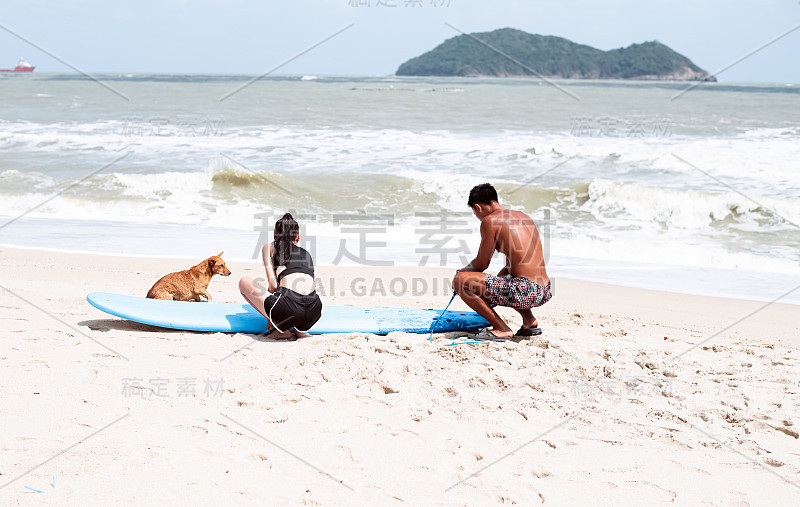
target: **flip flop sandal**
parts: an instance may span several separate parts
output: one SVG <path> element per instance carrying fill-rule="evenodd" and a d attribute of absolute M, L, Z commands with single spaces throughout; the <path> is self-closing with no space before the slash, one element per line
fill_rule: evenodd
<path fill-rule="evenodd" d="M 526 337 L 537 336 L 542 334 L 542 330 L 540 328 L 536 327 L 529 328 L 521 327 L 514 336 L 519 337 Z"/>
<path fill-rule="evenodd" d="M 490 331 L 489 328 L 485 328 L 474 334 L 467 334 L 466 338 L 473 340 L 481 340 L 504 341 L 509 339 L 513 337 L 505 337 L 497 336 Z"/>

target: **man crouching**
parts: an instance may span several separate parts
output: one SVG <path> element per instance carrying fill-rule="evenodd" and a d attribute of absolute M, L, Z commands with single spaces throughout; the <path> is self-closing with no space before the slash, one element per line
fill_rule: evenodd
<path fill-rule="evenodd" d="M 470 192 L 468 204 L 474 214 L 481 222 L 480 228 L 481 240 L 476 258 L 465 267 L 458 271 L 453 281 L 453 288 L 468 306 L 488 320 L 494 329 L 481 331 L 475 338 L 487 339 L 517 336 L 531 336 L 541 334 L 538 323 L 530 309 L 544 304 L 552 298 L 550 281 L 545 268 L 542 245 L 538 231 L 532 219 L 524 213 L 506 209 L 499 204 L 497 192 L 492 185 L 486 183 L 474 187 Z M 514 308 L 523 318 L 522 326 L 515 335 L 511 329 L 492 308 L 499 305 Z M 482 272 L 488 268 L 495 249 L 506 256 L 506 265 L 496 276 Z"/>

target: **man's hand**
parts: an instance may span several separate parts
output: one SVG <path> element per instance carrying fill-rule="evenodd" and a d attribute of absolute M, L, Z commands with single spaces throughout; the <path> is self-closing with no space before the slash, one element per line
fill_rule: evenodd
<path fill-rule="evenodd" d="M 473 267 L 472 263 L 471 263 L 466 266 L 456 271 L 459 272 L 474 272 L 477 270 Z"/>

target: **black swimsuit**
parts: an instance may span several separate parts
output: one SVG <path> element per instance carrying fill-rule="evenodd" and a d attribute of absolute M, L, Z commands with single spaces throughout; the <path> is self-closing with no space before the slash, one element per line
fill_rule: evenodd
<path fill-rule="evenodd" d="M 273 256 L 272 261 L 273 266 L 276 270 L 280 266 L 285 266 L 285 269 L 276 276 L 279 284 L 281 279 L 290 274 L 297 273 L 302 273 L 307 274 L 313 278 L 314 272 L 313 260 L 310 254 L 305 249 L 293 244 L 291 246 L 289 259 L 285 262 L 279 265 L 276 252 Z"/>
<path fill-rule="evenodd" d="M 293 328 L 304 332 L 309 330 L 321 317 L 322 305 L 320 298 L 315 291 L 307 295 L 302 295 L 287 287 L 279 286 L 276 291 L 267 297 L 264 304 L 272 326 L 280 332 Z M 306 250 L 293 244 L 291 247 L 290 258 L 282 265 L 286 267 L 277 276 L 278 284 L 286 276 L 293 273 L 303 273 L 314 277 L 314 270 L 312 257 Z M 272 260 L 273 266 L 277 268 L 277 259 L 274 254 Z"/>

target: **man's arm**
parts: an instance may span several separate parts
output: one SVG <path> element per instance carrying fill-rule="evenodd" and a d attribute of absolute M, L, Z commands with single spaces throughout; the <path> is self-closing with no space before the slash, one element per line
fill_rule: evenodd
<path fill-rule="evenodd" d="M 510 272 L 510 261 L 507 256 L 505 265 L 496 276 L 499 277 L 503 277 L 509 274 Z"/>
<path fill-rule="evenodd" d="M 496 231 L 489 218 L 482 220 L 480 228 L 481 240 L 477 256 L 465 267 L 459 271 L 466 271 L 481 272 L 485 271 L 488 267 L 495 249 L 496 243 Z"/>

